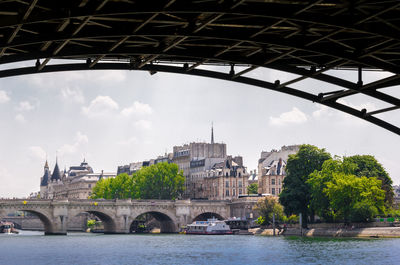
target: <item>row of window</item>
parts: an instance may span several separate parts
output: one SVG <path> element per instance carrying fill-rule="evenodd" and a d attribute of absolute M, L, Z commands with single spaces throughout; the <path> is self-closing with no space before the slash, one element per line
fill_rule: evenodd
<path fill-rule="evenodd" d="M 243 186 L 242 181 L 243 180 L 239 180 L 238 183 L 238 187 L 242 187 Z M 225 182 L 225 187 L 229 187 L 229 183 L 230 184 L 228 180 Z M 232 187 L 235 187 L 235 182 L 232 182 Z"/>
<path fill-rule="evenodd" d="M 271 185 L 275 185 L 276 183 L 275 179 L 271 179 Z M 281 179 L 278 179 L 278 185 L 281 185 Z"/>
<path fill-rule="evenodd" d="M 276 195 L 276 189 L 275 188 L 271 188 L 271 193 L 272 195 Z M 278 192 L 279 190 L 278 194 L 282 193 L 281 192 L 281 188 L 277 189 Z"/>

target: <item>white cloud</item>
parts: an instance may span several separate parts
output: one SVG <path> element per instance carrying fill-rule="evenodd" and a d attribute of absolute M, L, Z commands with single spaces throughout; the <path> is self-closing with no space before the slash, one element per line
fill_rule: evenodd
<path fill-rule="evenodd" d="M 20 123 L 22 124 L 26 123 L 26 121 L 25 117 L 21 114 L 17 114 L 15 117 L 15 120 Z"/>
<path fill-rule="evenodd" d="M 28 155 L 34 160 L 39 160 L 44 161 L 46 158 L 46 153 L 44 149 L 42 147 L 38 146 L 30 146 L 28 149 Z"/>
<path fill-rule="evenodd" d="M 62 156 L 68 154 L 73 154 L 77 152 L 83 145 L 88 143 L 88 139 L 87 135 L 83 134 L 79 131 L 78 131 L 75 136 L 74 141 L 72 144 L 64 144 L 59 150 L 59 154 Z"/>
<path fill-rule="evenodd" d="M 61 96 L 62 96 L 64 100 L 69 101 L 71 100 L 77 103 L 84 103 L 85 101 L 82 91 L 78 88 L 73 88 L 67 87 L 61 90 Z"/>
<path fill-rule="evenodd" d="M 151 129 L 152 125 L 152 122 L 147 120 L 139 120 L 134 123 L 134 124 L 136 128 L 142 129 L 146 130 Z"/>
<path fill-rule="evenodd" d="M 111 114 L 115 111 L 119 109 L 118 103 L 116 103 L 113 99 L 108 96 L 98 96 L 93 100 L 92 100 L 88 107 L 83 107 L 82 110 L 83 113 L 90 118 L 101 117 L 103 117 Z"/>
<path fill-rule="evenodd" d="M 30 111 L 36 108 L 35 107 L 35 106 L 28 101 L 21 101 L 18 106 L 17 108 L 16 106 L 16 110 L 21 111 Z"/>
<path fill-rule="evenodd" d="M 269 117 L 269 124 L 275 126 L 281 126 L 291 124 L 296 124 L 305 123 L 308 119 L 305 113 L 304 113 L 294 106 L 291 111 L 282 113 L 277 117 Z"/>
<path fill-rule="evenodd" d="M 10 99 L 6 92 L 2 90 L 0 90 L 0 103 L 5 103 L 9 101 Z"/>
<path fill-rule="evenodd" d="M 118 141 L 117 144 L 122 145 L 130 145 L 138 143 L 138 139 L 137 138 L 133 136 L 134 137 L 130 137 L 129 139 Z"/>
<path fill-rule="evenodd" d="M 377 106 L 373 103 L 371 102 L 365 102 L 360 104 L 356 104 L 350 103 L 343 99 L 339 99 L 337 102 L 341 104 L 345 105 L 358 110 L 361 110 L 365 108 L 368 111 L 372 111 L 377 110 Z"/>
<path fill-rule="evenodd" d="M 132 106 L 125 108 L 121 111 L 121 113 L 123 116 L 140 115 L 148 115 L 152 114 L 153 111 L 150 105 L 136 101 L 135 101 Z"/>
<path fill-rule="evenodd" d="M 76 142 L 81 143 L 88 143 L 88 136 L 84 134 L 82 134 L 79 130 L 76 134 L 75 139 Z"/>
<path fill-rule="evenodd" d="M 336 110 L 327 106 L 318 104 L 317 107 L 318 109 L 314 111 L 313 112 L 312 114 L 313 118 L 318 119 L 337 116 L 338 118 L 342 119 L 344 118 L 353 120 L 353 116 L 344 112 Z M 373 111 L 377 109 L 377 107 L 374 103 L 370 102 L 368 102 L 362 103 L 357 105 L 357 104 L 350 103 L 343 99 L 339 99 L 337 102 L 344 105 L 352 108 L 357 110 L 361 110 L 365 108 L 368 111 Z"/>
<path fill-rule="evenodd" d="M 317 107 L 318 109 L 314 111 L 313 112 L 312 114 L 313 118 L 318 119 L 334 116 L 334 112 L 332 108 L 326 107 L 328 106 L 318 104 Z"/>
<path fill-rule="evenodd" d="M 127 71 L 104 71 L 98 76 L 97 80 L 101 81 L 110 82 L 120 82 L 125 81 L 127 73 L 125 72 Z"/>

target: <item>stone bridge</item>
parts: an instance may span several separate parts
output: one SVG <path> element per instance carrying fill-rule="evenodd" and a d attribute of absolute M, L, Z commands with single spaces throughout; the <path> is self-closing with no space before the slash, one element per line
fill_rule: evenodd
<path fill-rule="evenodd" d="M 256 213 L 253 213 L 252 208 L 257 200 L 247 198 L 233 201 L 201 201 L 179 200 L 175 201 L 155 200 L 41 200 L 25 200 L 21 199 L 11 200 L 0 200 L 0 220 L 17 211 L 25 211 L 37 215 L 44 225 L 44 231 L 46 235 L 66 235 L 69 221 L 80 214 L 85 213 L 89 213 L 98 217 L 104 225 L 104 233 L 130 233 L 131 224 L 140 216 L 144 214 L 149 214 L 155 218 L 160 223 L 161 233 L 171 233 L 178 232 L 180 227 L 189 224 L 195 220 L 204 220 L 208 217 L 214 216 L 220 219 L 226 219 L 230 217 L 239 217 L 244 218 L 255 217 Z"/>

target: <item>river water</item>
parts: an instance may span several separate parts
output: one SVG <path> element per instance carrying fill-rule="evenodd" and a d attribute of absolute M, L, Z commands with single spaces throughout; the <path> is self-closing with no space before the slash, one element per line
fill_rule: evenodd
<path fill-rule="evenodd" d="M 15 264 L 50 264 L 54 265 L 69 264 L 208 264 L 307 264 L 400 264 L 400 239 L 348 239 L 326 238 L 274 237 L 235 235 L 211 236 L 170 234 L 122 235 L 109 235 L 85 233 L 71 233 L 67 236 L 45 236 L 40 232 L 23 231 L 18 235 L 0 235 L 0 264 L 10 265 Z"/>

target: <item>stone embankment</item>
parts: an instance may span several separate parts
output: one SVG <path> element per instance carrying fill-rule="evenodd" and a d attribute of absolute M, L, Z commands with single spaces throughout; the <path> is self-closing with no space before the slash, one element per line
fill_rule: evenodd
<path fill-rule="evenodd" d="M 365 228 L 313 228 L 309 229 L 291 228 L 287 228 L 286 231 L 281 230 L 280 234 L 277 228 L 275 231 L 275 235 L 292 236 L 296 236 L 319 237 L 349 237 L 372 238 L 389 238 L 400 237 L 400 227 L 369 227 Z M 265 229 L 258 228 L 256 229 L 248 230 L 257 235 L 273 236 L 273 229 Z"/>

